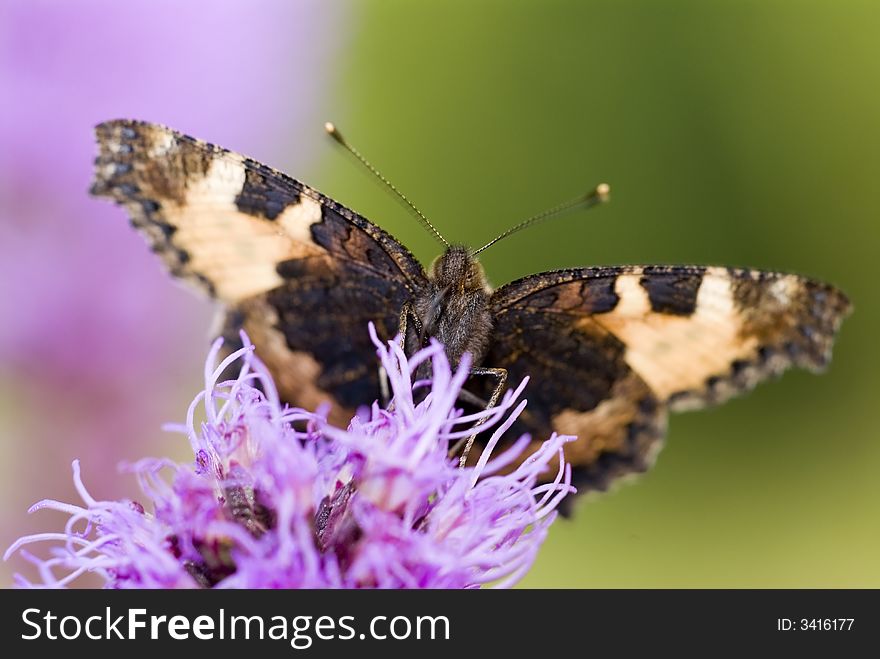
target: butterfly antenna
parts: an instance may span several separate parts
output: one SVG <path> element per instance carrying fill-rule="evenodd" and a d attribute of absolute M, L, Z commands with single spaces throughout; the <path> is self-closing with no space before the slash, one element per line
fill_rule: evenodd
<path fill-rule="evenodd" d="M 500 241 L 520 231 L 533 225 L 559 215 L 567 211 L 580 207 L 589 208 L 609 200 L 610 194 L 610 188 L 608 184 L 602 183 L 589 193 L 559 205 L 525 220 L 509 229 L 472 253 L 475 256 Z"/>
<path fill-rule="evenodd" d="M 433 234 L 435 238 L 445 246 L 449 248 L 449 244 L 421 211 L 387 179 L 359 152 L 349 144 L 337 129 L 334 124 L 330 122 L 325 122 L 325 128 L 326 132 L 357 159 L 392 192 L 404 203 L 426 229 Z"/>

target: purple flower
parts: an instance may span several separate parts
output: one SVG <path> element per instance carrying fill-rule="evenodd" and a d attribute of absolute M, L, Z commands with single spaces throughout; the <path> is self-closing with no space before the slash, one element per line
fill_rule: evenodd
<path fill-rule="evenodd" d="M 129 117 L 159 122 L 281 165 L 308 163 L 313 146 L 319 143 L 323 118 L 317 114 L 335 41 L 319 37 L 332 25 L 344 37 L 345 23 L 336 10 L 316 2 L 287 3 L 280 0 L 245 3 L 226 0 L 183 3 L 134 0 L 124 3 L 84 0 L 74 4 L 12 0 L 0 4 L 0 80 L 5 98 L 15 100 L 0 104 L 0 317 L 0 363 L 6 369 L 49 380 L 104 381 L 126 359 L 125 373 L 136 381 L 152 370 L 158 354 L 168 354 L 185 329 L 195 340 L 210 314 L 208 304 L 195 304 L 187 294 L 170 295 L 167 278 L 117 207 L 87 197 L 95 153 L 93 125 L 112 118 Z M 292 129 L 314 139 L 300 137 L 285 146 Z"/>
<path fill-rule="evenodd" d="M 17 552 L 38 566 L 42 586 L 64 587 L 88 571 L 100 575 L 107 587 L 364 588 L 460 588 L 513 585 L 529 569 L 563 498 L 573 490 L 561 447 L 572 438 L 553 435 L 539 450 L 520 462 L 530 438 L 525 435 L 504 450 L 496 451 L 499 441 L 525 407 L 525 401 L 517 402 L 527 382 L 507 393 L 498 407 L 465 416 L 455 405 L 469 369 L 466 358 L 453 373 L 442 346 L 435 342 L 408 359 L 394 341 L 384 346 L 370 329 L 394 396 L 388 408 L 364 407 L 345 430 L 328 425 L 325 408 L 314 413 L 281 405 L 272 378 L 243 334 L 244 346 L 213 369 L 221 345 L 218 339 L 207 360 L 204 389 L 190 405 L 185 424 L 171 427 L 187 435 L 195 460 L 185 465 L 158 459 L 142 460 L 131 467 L 153 511 L 132 500 L 96 501 L 83 484 L 78 461 L 73 463 L 74 481 L 82 506 L 44 499 L 30 510 L 54 509 L 70 516 L 63 532 L 35 534 L 21 538 L 8 549 L 6 558 Z M 476 466 L 461 469 L 449 451 L 480 419 L 491 435 Z M 49 559 L 31 555 L 24 547 L 46 541 L 53 545 Z M 419 363 L 432 360 L 432 381 L 412 381 Z M 241 365 L 237 379 L 218 383 L 219 375 L 236 362 Z M 17 575 L 19 586 L 34 585 Z"/>
<path fill-rule="evenodd" d="M 305 176 L 324 138 L 320 109 L 333 81 L 334 60 L 345 48 L 355 19 L 343 4 L 316 1 L 150 0 L 60 2 L 5 0 L 0 5 L 0 292 L 0 388 L 4 392 L 0 429 L 6 461 L 14 466 L 0 481 L 0 546 L 12 542 L 10 513 L 41 496 L 76 497 L 67 483 L 71 458 L 78 454 L 92 471 L 91 488 L 123 492 L 115 461 L 165 450 L 148 442 L 157 419 L 166 419 L 193 387 L 186 374 L 197 372 L 213 307 L 175 285 L 129 225 L 124 210 L 88 196 L 95 152 L 93 125 L 110 118 L 129 117 L 164 123 Z M 161 377 L 168 384 L 143 395 L 143 383 Z M 0 584 L 9 577 L 0 563 Z M 51 399 L 53 415 L 43 411 Z"/>

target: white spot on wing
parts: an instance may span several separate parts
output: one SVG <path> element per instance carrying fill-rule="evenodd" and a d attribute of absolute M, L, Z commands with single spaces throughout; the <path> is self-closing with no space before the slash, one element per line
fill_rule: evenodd
<path fill-rule="evenodd" d="M 209 168 L 204 177 L 190 181 L 187 186 L 187 204 L 193 204 L 205 200 L 215 203 L 226 203 L 233 206 L 236 197 L 243 187 L 245 180 L 245 169 L 240 157 L 219 157 L 212 160 Z"/>
<path fill-rule="evenodd" d="M 651 312 L 651 304 L 647 290 L 640 284 L 641 272 L 634 272 L 623 276 L 619 276 L 615 282 L 615 292 L 618 296 L 619 301 L 613 312 L 630 317 L 637 317 L 645 315 Z"/>
<path fill-rule="evenodd" d="M 163 158 L 171 149 L 175 143 L 175 136 L 169 131 L 155 131 L 151 133 L 153 141 L 148 152 L 149 157 L 157 159 Z"/>
<path fill-rule="evenodd" d="M 800 288 L 799 283 L 795 277 L 787 276 L 781 276 L 770 284 L 767 290 L 781 308 L 789 305 L 795 295 L 799 292 Z"/>
<path fill-rule="evenodd" d="M 313 199 L 303 194 L 300 198 L 298 203 L 285 208 L 276 220 L 288 235 L 298 241 L 308 244 L 313 242 L 311 231 L 311 225 L 321 221 L 322 215 L 321 205 Z"/>

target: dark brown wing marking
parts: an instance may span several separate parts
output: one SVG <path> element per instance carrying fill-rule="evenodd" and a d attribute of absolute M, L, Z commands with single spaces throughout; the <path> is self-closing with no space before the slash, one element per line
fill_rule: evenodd
<path fill-rule="evenodd" d="M 567 455 L 576 465 L 582 489 L 603 489 L 614 477 L 646 469 L 660 445 L 665 426 L 665 409 L 682 410 L 718 403 L 793 365 L 817 371 L 827 364 L 836 331 L 850 307 L 846 297 L 835 288 L 794 275 L 698 266 L 634 266 L 565 270 L 527 277 L 496 290 L 490 303 L 496 321 L 494 342 L 484 363 L 510 369 L 513 383 L 528 373 L 536 384 L 528 393 L 530 403 L 524 425 L 540 440 L 553 430 L 580 436 Z"/>
<path fill-rule="evenodd" d="M 423 269 L 411 254 L 390 235 L 347 208 L 282 173 L 250 159 L 155 124 L 122 120 L 100 124 L 96 129 L 99 148 L 92 194 L 109 197 L 127 209 L 133 222 L 175 276 L 226 303 L 228 311 L 223 334 L 237 343 L 237 328 L 245 327 L 280 381 L 281 394 L 288 402 L 312 407 L 322 400 L 332 399 L 346 407 L 372 399 L 378 391 L 374 351 L 364 328 L 371 319 L 383 336 L 394 336 L 400 307 L 427 283 Z"/>
<path fill-rule="evenodd" d="M 668 267 L 658 266 L 648 266 L 643 268 L 639 283 L 646 292 L 651 306 L 651 310 L 655 312 L 687 317 L 695 312 L 697 301 L 697 296 L 702 280 L 702 276 L 705 272 L 705 268 L 695 267 L 670 271 Z"/>
<path fill-rule="evenodd" d="M 606 489 L 613 480 L 630 472 L 642 472 L 651 465 L 665 429 L 666 417 L 664 408 L 647 385 L 625 362 L 626 346 L 601 326 L 575 326 L 567 312 L 541 311 L 541 304 L 550 300 L 540 295 L 535 305 L 512 305 L 496 312 L 493 343 L 483 363 L 508 369 L 512 383 L 529 376 L 532 382 L 526 392 L 529 403 L 518 424 L 511 430 L 511 438 L 527 431 L 532 434 L 535 449 L 552 431 L 579 436 L 579 440 L 566 446 L 566 457 L 576 467 L 573 473 L 575 484 L 581 491 Z M 595 297 L 586 295 L 587 304 L 602 307 L 609 301 L 600 286 Z M 559 301 L 563 308 L 573 299 L 575 293 L 569 289 Z"/>

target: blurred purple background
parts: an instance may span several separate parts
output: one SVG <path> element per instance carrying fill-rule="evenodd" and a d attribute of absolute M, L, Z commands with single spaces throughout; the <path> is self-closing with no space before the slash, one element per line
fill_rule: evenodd
<path fill-rule="evenodd" d="M 96 497 L 135 496 L 132 479 L 117 472 L 120 460 L 170 453 L 175 438 L 164 439 L 158 422 L 179 420 L 196 389 L 207 348 L 212 305 L 173 284 L 129 225 L 122 210 L 87 196 L 95 147 L 91 127 L 103 120 L 125 116 L 157 122 L 302 173 L 320 134 L 322 100 L 330 88 L 331 60 L 346 41 L 340 6 L 317 1 L 112 2 L 93 0 L 74 3 L 7 1 L 0 5 L 0 305 L 0 493 L 0 544 L 4 549 L 19 534 L 54 527 L 47 513 L 28 518 L 26 508 L 41 497 L 74 500 L 69 465 L 76 456 L 83 460 L 85 480 Z M 9 585 L 11 571 L 28 568 L 19 558 L 0 566 L 0 585 Z M 290 135 L 316 135 L 315 142 L 293 142 Z"/>

